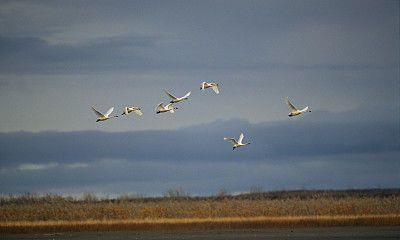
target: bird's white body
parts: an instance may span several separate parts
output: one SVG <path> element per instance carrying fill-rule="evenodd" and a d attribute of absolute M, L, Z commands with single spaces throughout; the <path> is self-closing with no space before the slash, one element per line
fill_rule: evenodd
<path fill-rule="evenodd" d="M 127 115 L 132 112 L 136 113 L 137 115 L 142 116 L 143 114 L 141 110 L 141 108 L 137 107 L 124 107 L 122 115 Z"/>
<path fill-rule="evenodd" d="M 288 106 L 290 110 L 290 112 L 288 116 L 291 117 L 295 116 L 300 115 L 307 112 L 311 112 L 310 108 L 307 105 L 305 108 L 301 109 L 302 110 L 296 108 L 289 100 L 287 97 L 285 99 Z"/>
<path fill-rule="evenodd" d="M 199 89 L 204 90 L 208 88 L 212 88 L 213 91 L 217 94 L 219 94 L 218 84 L 214 82 L 209 83 L 207 82 L 202 82 L 201 87 L 201 88 Z"/>
<path fill-rule="evenodd" d="M 224 140 L 227 141 L 231 142 L 231 143 L 233 146 L 233 150 L 235 150 L 237 148 L 245 146 L 250 144 L 250 142 L 246 143 L 244 143 L 242 142 L 244 137 L 243 133 L 241 133 L 238 140 L 235 139 L 230 137 L 224 137 Z"/>
<path fill-rule="evenodd" d="M 169 104 L 164 106 L 164 103 L 162 102 L 157 106 L 156 111 L 157 114 L 167 112 L 174 113 L 174 110 L 179 108 L 174 107 L 173 104 L 174 103 L 169 103 Z"/>
<path fill-rule="evenodd" d="M 170 103 L 177 103 L 182 101 L 187 100 L 191 93 L 192 92 L 189 92 L 185 95 L 182 97 L 176 97 L 167 91 L 165 89 L 165 92 L 171 99 Z"/>
<path fill-rule="evenodd" d="M 109 115 L 113 112 L 114 108 L 115 107 L 111 107 L 105 114 L 103 114 L 97 110 L 92 106 L 92 109 L 94 112 L 98 117 L 98 120 L 97 118 L 96 122 L 105 121 L 111 118 L 114 118 L 119 116 L 111 116 Z"/>

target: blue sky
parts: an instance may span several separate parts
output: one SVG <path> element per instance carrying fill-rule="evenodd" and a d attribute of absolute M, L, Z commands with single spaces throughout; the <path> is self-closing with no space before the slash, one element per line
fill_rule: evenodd
<path fill-rule="evenodd" d="M 1 1 L 0 7 L 0 107 L 2 114 L 0 129 L 0 193 L 43 192 L 77 193 L 86 191 L 104 193 L 134 192 L 152 195 L 159 194 L 171 187 L 181 187 L 195 194 L 210 194 L 222 187 L 232 192 L 245 191 L 252 186 L 261 186 L 265 189 L 375 187 L 399 187 L 400 178 L 399 153 L 399 88 L 399 1 L 84 1 Z M 98 123 L 89 108 L 93 105 L 103 111 L 114 105 L 118 114 L 125 105 L 140 105 L 145 115 Z M 168 89 L 177 95 L 192 91 L 189 101 L 181 104 L 176 114 L 154 115 L 154 108 L 159 102 L 167 100 L 163 89 Z M 294 119 L 287 119 L 288 110 L 282 100 L 289 95 L 297 106 L 310 105 L 313 113 Z M 234 153 L 222 137 L 239 135 L 241 130 L 253 144 Z M 220 83 L 221 95 L 199 91 L 201 81 L 216 81 Z"/>

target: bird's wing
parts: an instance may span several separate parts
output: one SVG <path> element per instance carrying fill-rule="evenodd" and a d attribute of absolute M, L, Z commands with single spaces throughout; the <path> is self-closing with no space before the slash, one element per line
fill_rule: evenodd
<path fill-rule="evenodd" d="M 176 100 L 177 98 L 166 90 L 165 89 L 165 93 L 173 100 Z"/>
<path fill-rule="evenodd" d="M 134 113 L 138 114 L 136 115 L 142 116 L 143 114 L 141 110 L 140 109 L 136 109 L 135 111 L 134 109 Z"/>
<path fill-rule="evenodd" d="M 203 89 L 204 91 L 205 87 L 206 82 L 202 82 L 201 87 L 202 91 Z"/>
<path fill-rule="evenodd" d="M 115 107 L 111 107 L 106 113 L 104 116 L 107 117 L 113 112 L 114 108 Z"/>
<path fill-rule="evenodd" d="M 306 107 L 299 111 L 304 112 L 305 112 L 309 111 L 309 107 L 307 105 Z"/>
<path fill-rule="evenodd" d="M 213 85 L 212 88 L 213 91 L 217 94 L 219 94 L 219 90 L 217 85 Z"/>
<path fill-rule="evenodd" d="M 291 111 L 297 111 L 298 110 L 289 100 L 287 96 L 285 99 L 287 104 Z"/>
<path fill-rule="evenodd" d="M 187 94 L 182 97 L 182 98 L 186 98 L 190 96 L 191 92 L 188 92 Z"/>
<path fill-rule="evenodd" d="M 238 144 L 238 143 L 234 138 L 224 137 L 224 140 L 227 141 L 231 142 L 233 145 Z"/>
<path fill-rule="evenodd" d="M 164 107 L 169 110 L 170 113 L 174 113 L 174 110 L 173 103 L 170 103 Z"/>
<path fill-rule="evenodd" d="M 169 104 L 165 106 L 165 109 L 173 109 L 173 103 L 169 103 Z"/>
<path fill-rule="evenodd" d="M 160 111 L 164 109 L 163 104 L 163 102 L 159 103 L 159 104 L 156 108 L 157 111 Z"/>
<path fill-rule="evenodd" d="M 241 133 L 238 140 L 239 144 L 240 142 L 241 144 L 244 137 L 243 133 Z"/>
<path fill-rule="evenodd" d="M 128 115 L 128 107 L 124 107 L 123 111 L 125 115 Z"/>
<path fill-rule="evenodd" d="M 103 114 L 98 111 L 92 106 L 91 109 L 92 107 L 92 109 L 98 117 L 105 117 Z"/>

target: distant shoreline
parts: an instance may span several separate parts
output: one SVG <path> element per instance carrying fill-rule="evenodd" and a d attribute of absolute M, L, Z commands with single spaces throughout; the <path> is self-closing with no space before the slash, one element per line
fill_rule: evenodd
<path fill-rule="evenodd" d="M 126 231 L 130 230 L 145 231 L 168 230 L 188 230 L 221 229 L 267 228 L 288 227 L 294 228 L 299 227 L 319 227 L 356 226 L 400 226 L 400 214 L 387 215 L 341 216 L 295 216 L 273 217 L 248 217 L 196 218 L 168 219 L 120 220 L 96 220 L 74 221 L 27 221 L 5 222 L 0 222 L 0 233 L 6 233 L 11 234 L 20 233 L 41 233 L 68 232 L 93 231 L 97 232 L 104 231 Z"/>

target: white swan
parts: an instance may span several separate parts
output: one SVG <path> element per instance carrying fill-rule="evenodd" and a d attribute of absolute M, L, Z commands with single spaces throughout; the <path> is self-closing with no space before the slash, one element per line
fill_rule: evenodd
<path fill-rule="evenodd" d="M 299 115 L 307 112 L 311 112 L 310 108 L 307 106 L 304 108 L 300 110 L 295 107 L 289 100 L 287 96 L 285 99 L 288 106 L 290 110 L 290 112 L 288 116 L 291 117 Z"/>
<path fill-rule="evenodd" d="M 141 110 L 141 108 L 137 107 L 124 107 L 123 109 L 123 113 L 120 115 L 127 115 L 132 112 L 136 113 L 137 115 L 142 116 L 143 114 Z"/>
<path fill-rule="evenodd" d="M 169 103 L 169 104 L 165 106 L 163 104 L 165 103 L 161 102 L 157 107 L 156 110 L 156 114 L 167 112 L 174 113 L 174 110 L 179 108 L 173 106 L 173 103 Z"/>
<path fill-rule="evenodd" d="M 213 91 L 217 94 L 219 94 L 218 84 L 214 82 L 209 83 L 207 82 L 202 82 L 201 87 L 201 88 L 199 89 L 204 90 L 208 88 L 212 88 Z"/>
<path fill-rule="evenodd" d="M 224 140 L 227 141 L 231 142 L 233 146 L 233 150 L 235 150 L 237 148 L 245 146 L 250 144 L 250 142 L 246 143 L 242 143 L 242 141 L 244 137 L 243 133 L 241 133 L 238 140 L 235 139 L 230 137 L 224 137 Z"/>
<path fill-rule="evenodd" d="M 184 100 L 187 100 L 191 93 L 192 92 L 189 92 L 185 95 L 183 97 L 179 97 L 181 98 L 176 97 L 170 93 L 166 90 L 165 91 L 165 92 L 171 99 L 170 103 L 176 103 L 180 102 Z"/>
<path fill-rule="evenodd" d="M 111 107 L 106 113 L 107 114 L 103 114 L 101 113 L 92 106 L 91 109 L 92 107 L 92 109 L 98 117 L 99 118 L 95 121 L 97 122 L 101 121 L 105 121 L 111 118 L 115 118 L 119 116 L 111 116 L 109 115 L 113 112 L 114 108 L 115 107 Z"/>

